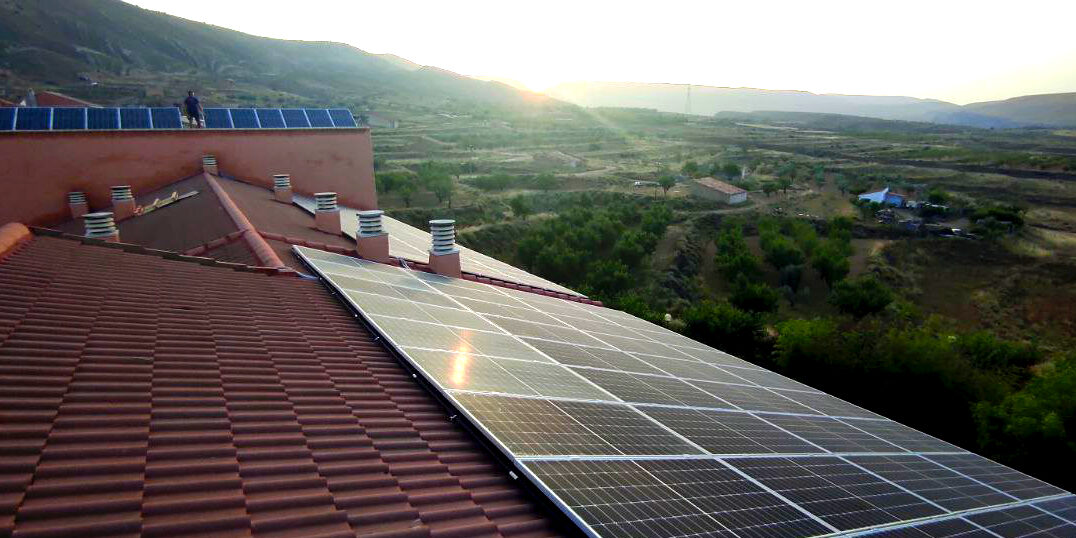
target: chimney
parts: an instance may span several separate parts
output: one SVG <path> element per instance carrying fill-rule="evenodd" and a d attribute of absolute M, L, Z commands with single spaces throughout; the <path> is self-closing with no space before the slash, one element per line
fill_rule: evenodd
<path fill-rule="evenodd" d="M 110 242 L 119 242 L 119 232 L 114 220 L 114 216 L 112 212 L 98 212 L 96 213 L 88 213 L 83 216 L 85 227 L 85 237 L 100 239 Z"/>
<path fill-rule="evenodd" d="M 111 186 L 111 195 L 114 215 L 117 222 L 134 216 L 136 212 L 136 203 L 133 197 L 131 186 L 127 185 Z"/>
<path fill-rule="evenodd" d="M 202 161 L 203 163 L 203 171 L 210 174 L 215 175 L 219 175 L 218 172 L 217 162 L 216 158 L 212 155 L 203 155 Z"/>
<path fill-rule="evenodd" d="M 356 240 L 357 244 L 356 251 L 361 258 L 384 263 L 390 263 L 388 235 L 382 228 L 382 220 L 383 210 L 367 210 L 358 212 L 359 229 Z"/>
<path fill-rule="evenodd" d="M 72 219 L 80 218 L 88 212 L 88 205 L 84 192 L 73 191 L 68 193 L 69 206 Z"/>
<path fill-rule="evenodd" d="M 340 236 L 341 230 L 340 214 L 337 205 L 337 194 L 334 192 L 315 193 L 316 210 L 315 215 L 315 222 L 316 228 L 324 232 Z"/>
<path fill-rule="evenodd" d="M 290 179 L 290 175 L 286 174 L 273 174 L 274 188 L 274 194 L 277 201 L 290 205 L 293 201 L 292 191 Z"/>
<path fill-rule="evenodd" d="M 459 249 L 455 245 L 455 239 L 454 220 L 447 219 L 429 221 L 432 238 L 432 247 L 429 253 L 429 265 L 436 273 L 456 278 L 462 278 Z"/>

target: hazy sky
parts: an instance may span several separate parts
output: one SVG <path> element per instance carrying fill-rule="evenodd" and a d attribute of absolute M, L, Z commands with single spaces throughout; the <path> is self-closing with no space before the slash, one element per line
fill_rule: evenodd
<path fill-rule="evenodd" d="M 933 0 L 777 1 L 758 0 L 681 2 L 585 1 L 387 1 L 323 0 L 285 1 L 196 0 L 128 0 L 143 7 L 259 35 L 288 39 L 341 41 L 373 53 L 393 53 L 416 62 L 470 75 L 515 79 L 538 91 L 561 82 L 585 80 L 688 83 L 705 85 L 805 90 L 821 93 L 900 95 L 943 99 L 961 104 L 1037 93 L 1076 92 L 1076 0 L 964 1 Z"/>

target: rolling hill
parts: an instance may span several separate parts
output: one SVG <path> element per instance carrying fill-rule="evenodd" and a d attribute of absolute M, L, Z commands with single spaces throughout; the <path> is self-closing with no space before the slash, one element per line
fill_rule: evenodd
<path fill-rule="evenodd" d="M 704 115 L 726 112 L 778 111 L 838 114 L 898 120 L 941 123 L 979 127 L 1003 128 L 1035 125 L 1060 126 L 1076 125 L 1076 94 L 1061 94 L 1022 97 L 1008 100 L 962 106 L 938 100 L 896 96 L 867 96 L 811 93 L 803 91 L 713 87 L 692 85 L 690 89 L 690 113 Z M 599 106 L 649 108 L 669 112 L 688 112 L 688 84 L 670 84 L 609 82 L 575 82 L 561 84 L 547 91 L 546 95 L 584 106 Z"/>
<path fill-rule="evenodd" d="M 0 83 L 6 96 L 20 96 L 28 87 L 53 89 L 102 103 L 166 104 L 181 99 L 187 87 L 197 88 L 208 103 L 282 105 L 308 104 L 361 106 L 383 101 L 440 107 L 448 103 L 477 103 L 487 105 L 514 105 L 535 100 L 535 95 L 496 82 L 482 81 L 435 68 L 418 65 L 393 55 L 375 55 L 340 43 L 288 41 L 259 37 L 140 8 L 117 0 L 67 0 L 57 3 L 28 0 L 0 0 Z"/>

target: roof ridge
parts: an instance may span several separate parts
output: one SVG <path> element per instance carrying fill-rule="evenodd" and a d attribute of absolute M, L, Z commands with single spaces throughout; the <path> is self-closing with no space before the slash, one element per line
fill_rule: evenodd
<path fill-rule="evenodd" d="M 286 266 L 255 228 L 243 212 L 217 181 L 217 177 L 207 172 L 203 172 L 204 177 L 228 214 L 237 226 L 248 246 L 259 262 L 269 266 L 282 268 Z"/>
<path fill-rule="evenodd" d="M 78 242 L 84 245 L 122 250 L 129 253 L 155 256 L 171 260 L 192 263 L 210 267 L 228 268 L 237 271 L 243 272 L 260 273 L 269 276 L 299 276 L 302 274 L 288 267 L 253 266 L 245 264 L 232 262 L 226 262 L 206 257 L 194 256 L 174 251 L 150 248 L 137 244 L 118 242 L 113 242 L 71 234 L 48 228 L 32 226 L 27 229 L 34 236 L 50 237 Z M 2 246 L 2 231 L 6 226 L 0 229 L 0 246 Z"/>

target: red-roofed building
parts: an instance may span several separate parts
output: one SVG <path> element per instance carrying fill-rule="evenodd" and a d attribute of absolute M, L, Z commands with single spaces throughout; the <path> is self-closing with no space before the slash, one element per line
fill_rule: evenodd
<path fill-rule="evenodd" d="M 42 91 L 35 94 L 36 106 L 43 107 L 99 107 L 99 105 L 66 95 L 58 92 L 50 91 Z"/>
<path fill-rule="evenodd" d="M 694 180 L 693 185 L 693 193 L 701 197 L 717 200 L 729 204 L 739 204 L 747 201 L 747 191 L 741 188 L 711 177 L 705 177 Z"/>
<path fill-rule="evenodd" d="M 319 230 L 317 217 L 273 195 L 271 173 L 287 172 L 296 194 L 332 190 L 356 208 L 377 208 L 372 175 L 372 147 L 367 129 L 258 130 L 143 132 L 20 132 L 0 134 L 0 149 L 14 175 L 0 186 L 0 221 L 0 252 L 0 536 L 521 536 L 552 536 L 576 532 L 547 498 L 513 476 L 488 441 L 450 418 L 450 407 L 336 298 L 291 253 L 294 244 L 355 256 L 355 239 Z M 85 212 L 112 211 L 118 241 L 85 237 Z M 131 200 L 115 193 L 130 184 Z M 199 163 L 205 153 L 217 158 Z"/>

